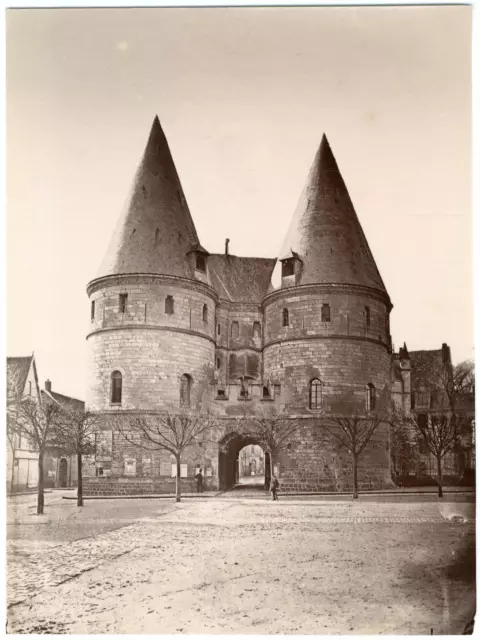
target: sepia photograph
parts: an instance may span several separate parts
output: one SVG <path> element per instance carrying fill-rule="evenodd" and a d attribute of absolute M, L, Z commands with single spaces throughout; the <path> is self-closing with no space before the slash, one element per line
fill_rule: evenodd
<path fill-rule="evenodd" d="M 472 635 L 476 608 L 474 271 L 472 193 L 472 6 L 405 6 L 13 8 L 6 9 L 6 369 L 5 378 L 6 634 L 409 635 Z"/>

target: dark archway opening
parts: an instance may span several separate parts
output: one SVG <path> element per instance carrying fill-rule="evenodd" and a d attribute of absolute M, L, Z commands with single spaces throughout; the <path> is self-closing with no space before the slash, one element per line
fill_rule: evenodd
<path fill-rule="evenodd" d="M 226 490 L 238 486 L 247 486 L 263 490 L 269 488 L 271 475 L 270 468 L 270 458 L 269 453 L 265 452 L 254 437 L 244 436 L 235 433 L 227 435 L 219 444 L 219 463 L 218 468 L 220 489 Z M 260 455 L 259 448 L 262 453 L 262 462 L 260 468 Z M 253 465 L 254 458 L 256 460 L 254 470 Z M 241 454 L 246 450 L 246 455 Z"/>
<path fill-rule="evenodd" d="M 65 458 L 61 458 L 59 465 L 59 481 L 58 483 L 59 487 L 63 488 L 67 487 L 67 476 L 68 464 L 66 459 Z"/>

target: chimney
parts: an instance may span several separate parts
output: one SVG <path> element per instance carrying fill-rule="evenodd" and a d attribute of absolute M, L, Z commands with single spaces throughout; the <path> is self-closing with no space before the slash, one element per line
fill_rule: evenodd
<path fill-rule="evenodd" d="M 50 380 L 48 378 L 45 382 L 45 390 L 50 393 L 52 390 L 52 384 Z"/>
<path fill-rule="evenodd" d="M 225 256 L 228 256 L 229 254 L 229 244 L 230 240 L 227 238 L 225 242 Z"/>

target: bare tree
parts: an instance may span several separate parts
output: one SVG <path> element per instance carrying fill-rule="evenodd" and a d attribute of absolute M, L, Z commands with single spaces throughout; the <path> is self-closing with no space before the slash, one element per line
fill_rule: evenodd
<path fill-rule="evenodd" d="M 440 376 L 440 384 L 441 388 L 445 393 L 447 397 L 450 410 L 454 413 L 463 411 L 461 405 L 463 400 L 471 398 L 473 399 L 475 391 L 475 374 L 473 361 L 463 361 L 456 365 L 452 368 L 448 367 L 444 367 Z"/>
<path fill-rule="evenodd" d="M 120 418 L 115 421 L 115 425 L 126 441 L 133 445 L 150 451 L 165 450 L 175 457 L 176 465 L 176 502 L 181 502 L 181 460 L 186 449 L 194 445 L 207 441 L 207 437 L 213 426 L 213 420 L 211 416 L 198 410 L 189 410 L 185 409 L 180 411 L 176 410 L 166 410 L 160 413 L 151 415 L 133 416 L 124 423 L 125 417 Z"/>
<path fill-rule="evenodd" d="M 415 436 L 408 424 L 404 420 L 389 419 L 390 427 L 390 455 L 392 466 L 392 474 L 395 481 L 398 484 L 399 479 L 407 476 L 412 468 L 416 468 L 416 464 L 418 459 L 418 443 Z"/>
<path fill-rule="evenodd" d="M 458 444 L 459 431 L 463 429 L 464 425 L 457 420 L 457 416 L 449 411 L 430 413 L 425 420 L 421 420 L 417 417 L 411 415 L 407 420 L 413 430 L 435 458 L 437 465 L 437 474 L 438 494 L 439 498 L 443 498 L 443 489 L 442 464 L 445 457 Z"/>
<path fill-rule="evenodd" d="M 96 439 L 95 437 L 98 419 L 98 415 L 87 412 L 77 409 L 61 406 L 58 417 L 51 435 L 49 449 L 50 449 L 67 456 L 76 456 L 77 464 L 77 506 L 83 506 L 83 470 L 82 464 L 84 455 L 95 455 L 97 452 Z"/>
<path fill-rule="evenodd" d="M 350 454 L 352 463 L 352 473 L 353 499 L 358 499 L 358 462 L 366 447 L 369 442 L 381 423 L 385 421 L 385 417 L 377 414 L 372 413 L 364 414 L 360 413 L 355 409 L 343 414 L 337 413 L 326 416 L 320 422 L 321 426 L 338 446 Z"/>
<path fill-rule="evenodd" d="M 10 422 L 10 427 L 13 433 L 20 437 L 25 437 L 35 448 L 38 452 L 38 482 L 37 505 L 37 514 L 44 514 L 44 458 L 51 444 L 51 439 L 59 419 L 60 407 L 55 404 L 47 404 L 29 397 L 24 397 L 8 407 Z"/>

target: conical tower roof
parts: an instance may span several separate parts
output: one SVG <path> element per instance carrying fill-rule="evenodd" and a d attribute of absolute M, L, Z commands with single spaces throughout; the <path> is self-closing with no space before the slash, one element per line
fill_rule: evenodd
<path fill-rule="evenodd" d="M 299 284 L 316 284 L 320 283 L 361 285 L 379 289 L 386 293 L 385 287 L 371 252 L 327 139 L 324 135 L 316 155 L 278 260 L 291 256 L 294 251 L 303 262 Z"/>
<path fill-rule="evenodd" d="M 199 240 L 166 139 L 157 116 L 155 117 L 147 144 L 123 212 L 120 218 L 101 266 L 96 277 L 118 274 L 147 273 L 186 277 L 193 277 L 192 269 L 187 253 Z"/>

